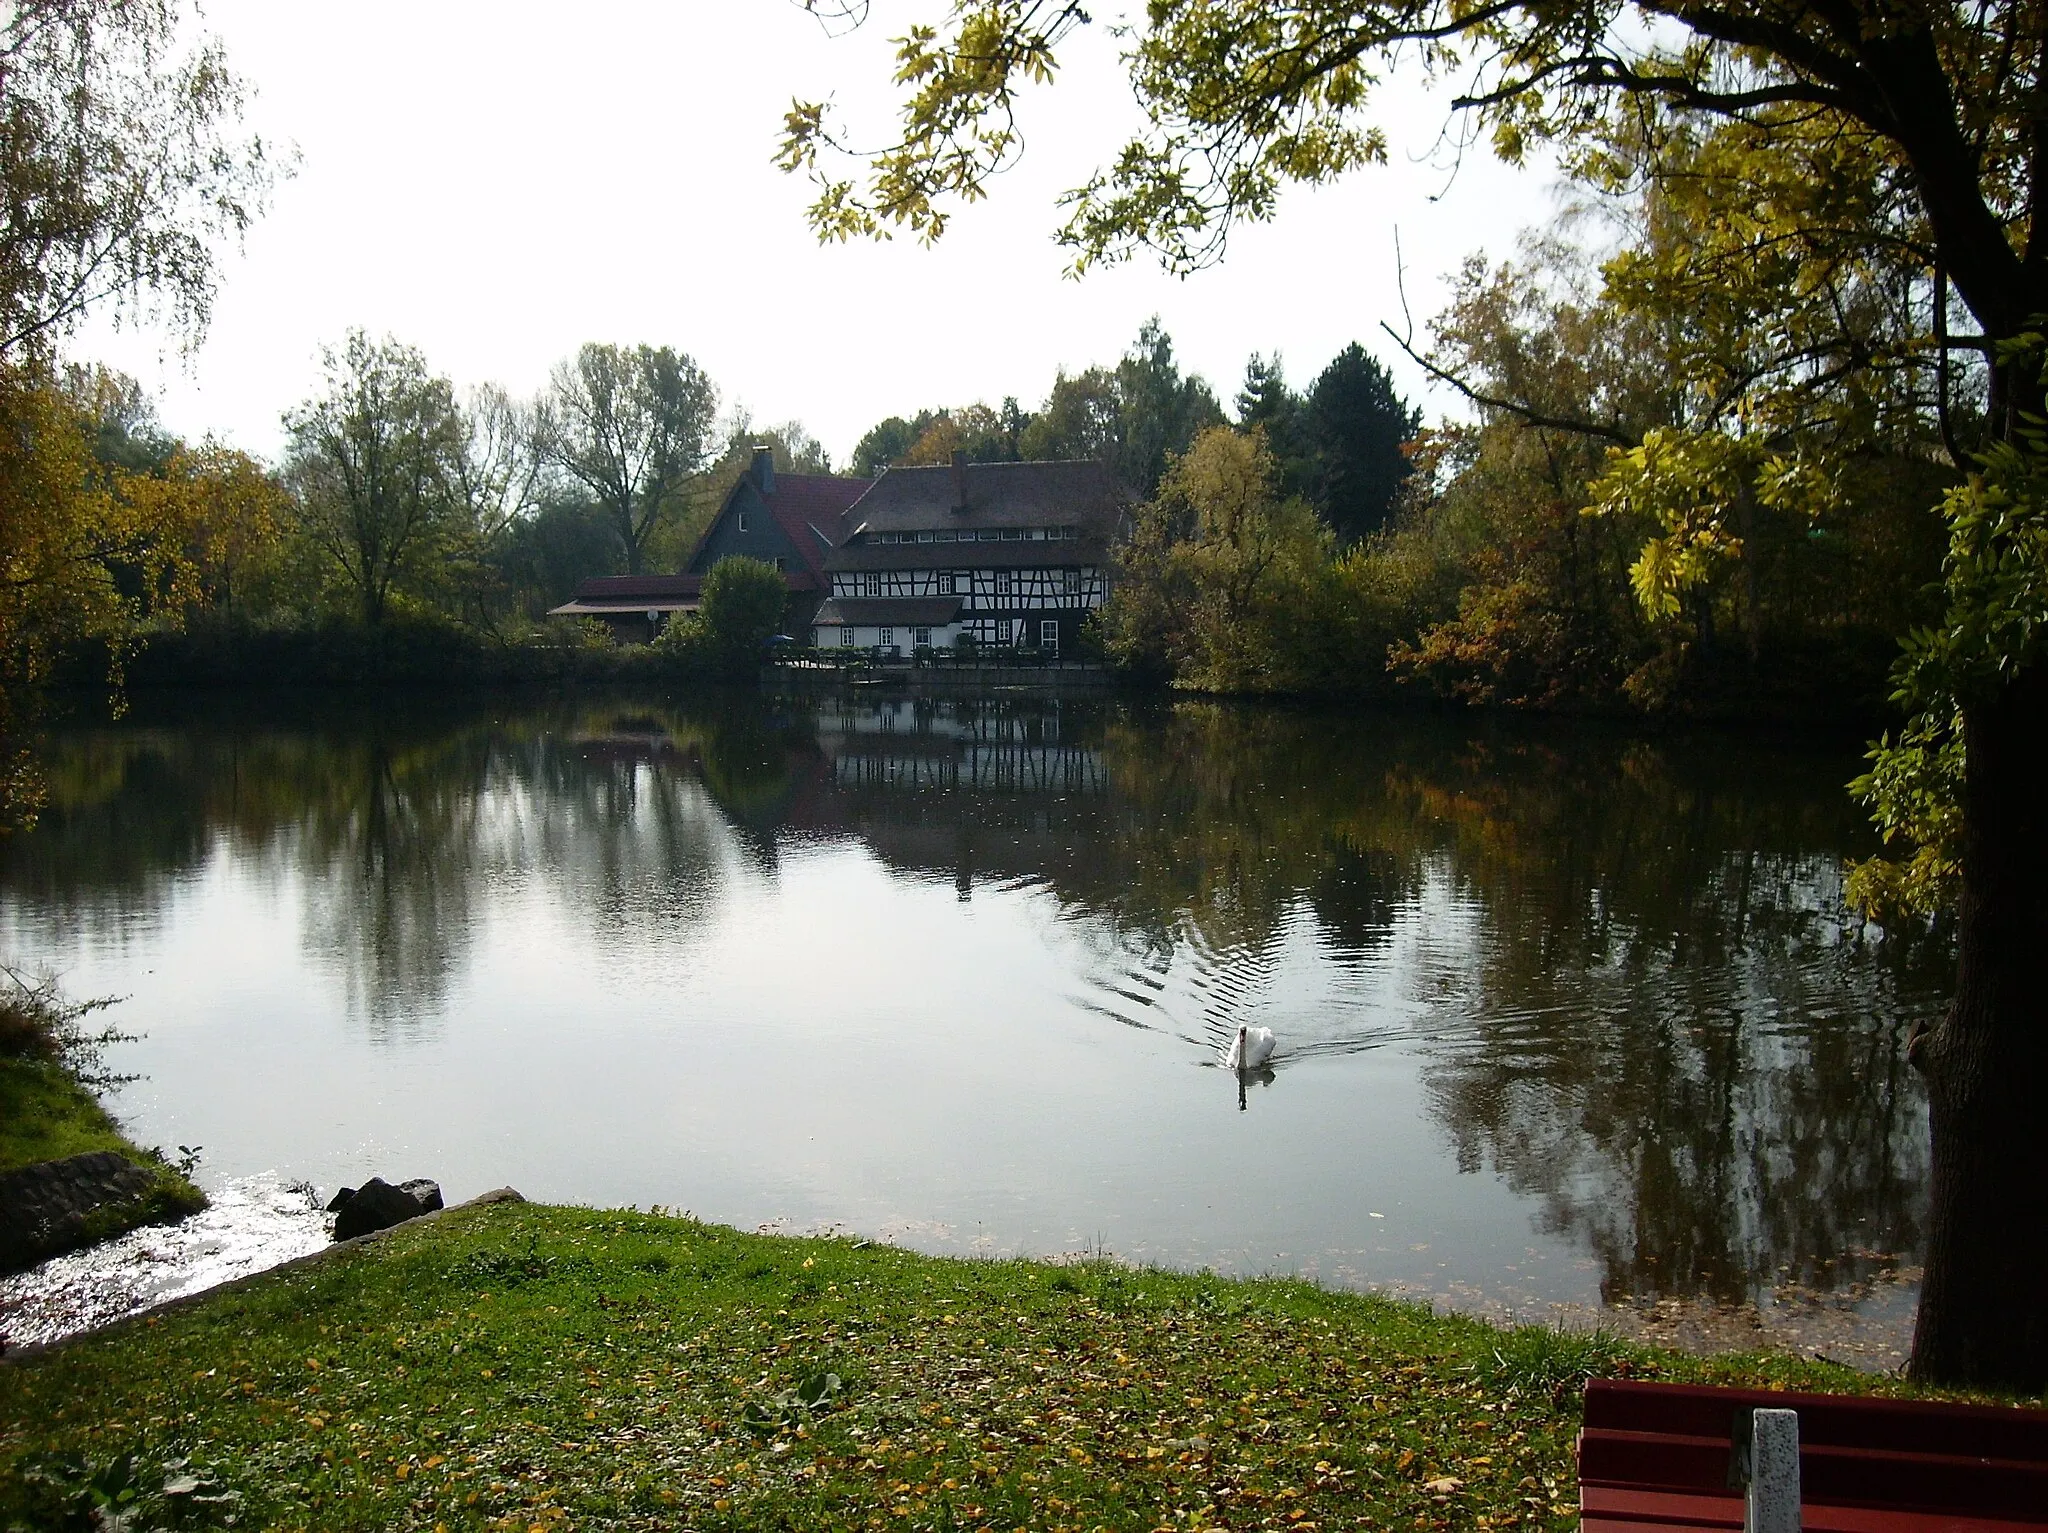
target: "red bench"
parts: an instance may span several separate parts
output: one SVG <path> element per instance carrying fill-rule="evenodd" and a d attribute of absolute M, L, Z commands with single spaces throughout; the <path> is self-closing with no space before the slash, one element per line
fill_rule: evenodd
<path fill-rule="evenodd" d="M 1744 1525 L 1745 1493 L 1730 1466 L 1747 1413 L 1758 1408 L 1792 1409 L 1798 1413 L 1801 1522 L 1807 1533 L 2038 1533 L 2048 1526 L 2048 1411 L 1836 1396 L 1595 1380 L 1588 1383 L 1578 1452 L 1583 1533 L 1681 1533 L 1688 1529 L 1739 1529 Z"/>

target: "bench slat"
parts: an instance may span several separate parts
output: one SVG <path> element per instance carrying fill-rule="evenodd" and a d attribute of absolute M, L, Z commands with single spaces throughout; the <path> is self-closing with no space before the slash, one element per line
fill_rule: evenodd
<path fill-rule="evenodd" d="M 1588 1485 L 1582 1490 L 1582 1533 L 1681 1533 L 1684 1529 L 1711 1530 L 1739 1529 L 1743 1523 L 1743 1499 L 1734 1495 L 1715 1497 Z M 2040 1522 L 1881 1508 L 1807 1505 L 1802 1510 L 1802 1533 L 2038 1533 Z"/>
<path fill-rule="evenodd" d="M 1729 1439 L 1736 1410 L 1760 1407 L 1795 1408 L 1801 1415 L 1801 1442 L 2048 1463 L 2048 1411 L 1962 1404 L 1716 1388 L 1711 1386 L 1659 1385 L 1616 1380 L 1592 1380 L 1586 1387 L 1584 1419 L 1587 1425 Z"/>

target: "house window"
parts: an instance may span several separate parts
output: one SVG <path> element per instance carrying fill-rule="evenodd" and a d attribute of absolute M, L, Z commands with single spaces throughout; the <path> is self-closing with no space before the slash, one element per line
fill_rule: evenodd
<path fill-rule="evenodd" d="M 881 593 L 881 576 L 877 573 L 870 572 L 862 575 L 861 581 L 862 595 L 870 597 L 878 597 Z"/>
<path fill-rule="evenodd" d="M 840 647 L 854 647 L 856 640 L 856 630 L 850 626 L 840 629 Z"/>
<path fill-rule="evenodd" d="M 878 642 L 883 645 L 890 645 L 895 642 L 894 631 L 892 627 L 883 627 L 878 630 Z"/>
<path fill-rule="evenodd" d="M 997 594 L 1002 595 L 1010 594 L 1012 590 L 1012 575 L 1010 571 L 1005 570 L 996 572 L 995 585 Z"/>
<path fill-rule="evenodd" d="M 1041 648 L 1055 649 L 1059 648 L 1060 634 L 1058 620 L 1041 620 L 1039 628 Z"/>
<path fill-rule="evenodd" d="M 748 513 L 744 510 L 737 512 L 737 532 L 744 533 L 748 531 Z"/>
<path fill-rule="evenodd" d="M 920 647 L 931 647 L 931 629 L 927 627 L 917 627 L 912 630 L 913 644 Z"/>
<path fill-rule="evenodd" d="M 786 572 L 786 560 L 784 556 L 775 556 L 773 559 L 773 567 L 778 572 Z"/>
<path fill-rule="evenodd" d="M 1080 573 L 1078 569 L 1069 568 L 1062 571 L 1064 593 L 1070 597 L 1078 596 L 1080 588 Z"/>
<path fill-rule="evenodd" d="M 1004 540 L 1009 541 L 1023 540 L 1025 536 L 1025 529 L 1004 529 L 1001 535 Z"/>
<path fill-rule="evenodd" d="M 950 571 L 941 571 L 938 576 L 938 593 L 942 595 L 952 595 L 956 594 L 955 574 Z"/>
<path fill-rule="evenodd" d="M 1010 645 L 1013 641 L 1013 621 L 1008 618 L 999 619 L 996 625 L 997 633 L 997 642 L 1002 645 Z"/>

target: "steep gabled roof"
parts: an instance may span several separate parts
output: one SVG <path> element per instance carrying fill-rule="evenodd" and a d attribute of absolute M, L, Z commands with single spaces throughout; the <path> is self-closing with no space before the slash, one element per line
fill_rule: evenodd
<path fill-rule="evenodd" d="M 746 488 L 763 503 L 804 566 L 785 571 L 792 591 L 830 589 L 822 563 L 824 555 L 843 541 L 849 528 L 845 513 L 872 487 L 869 480 L 826 475 L 773 474 L 773 488 L 764 493 L 758 484 L 759 465 L 746 468 L 736 480 L 685 562 L 686 570 L 698 560 L 713 532 L 730 512 L 735 498 Z"/>

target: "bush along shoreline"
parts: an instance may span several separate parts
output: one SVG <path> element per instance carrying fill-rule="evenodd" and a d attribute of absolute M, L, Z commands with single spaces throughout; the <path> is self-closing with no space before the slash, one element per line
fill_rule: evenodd
<path fill-rule="evenodd" d="M 105 1070 L 103 1050 L 124 1036 L 111 1029 L 92 1029 L 86 1021 L 107 1003 L 67 1001 L 52 980 L 0 965 L 0 1273 L 16 1271 L 63 1252 L 103 1241 L 140 1226 L 176 1220 L 206 1207 L 206 1198 L 189 1178 L 193 1151 L 174 1164 L 162 1151 L 135 1146 L 101 1104 L 98 1095 L 123 1081 Z"/>
<path fill-rule="evenodd" d="M 1582 1380 L 1596 1374 L 1903 1395 L 1903 1382 L 1785 1356 L 1692 1357 L 1534 1327 L 1508 1330 L 1383 1297 L 1329 1292 L 1295 1280 L 1241 1280 L 1118 1266 L 924 1257 L 862 1240 L 754 1235 L 674 1217 L 504 1202 L 470 1205 L 0 1366 L 0 1527 L 84 1527 L 117 1497 L 139 1526 L 458 1529 L 1515 1528 L 1566 1531 L 1578 1521 L 1572 1451 Z"/>

